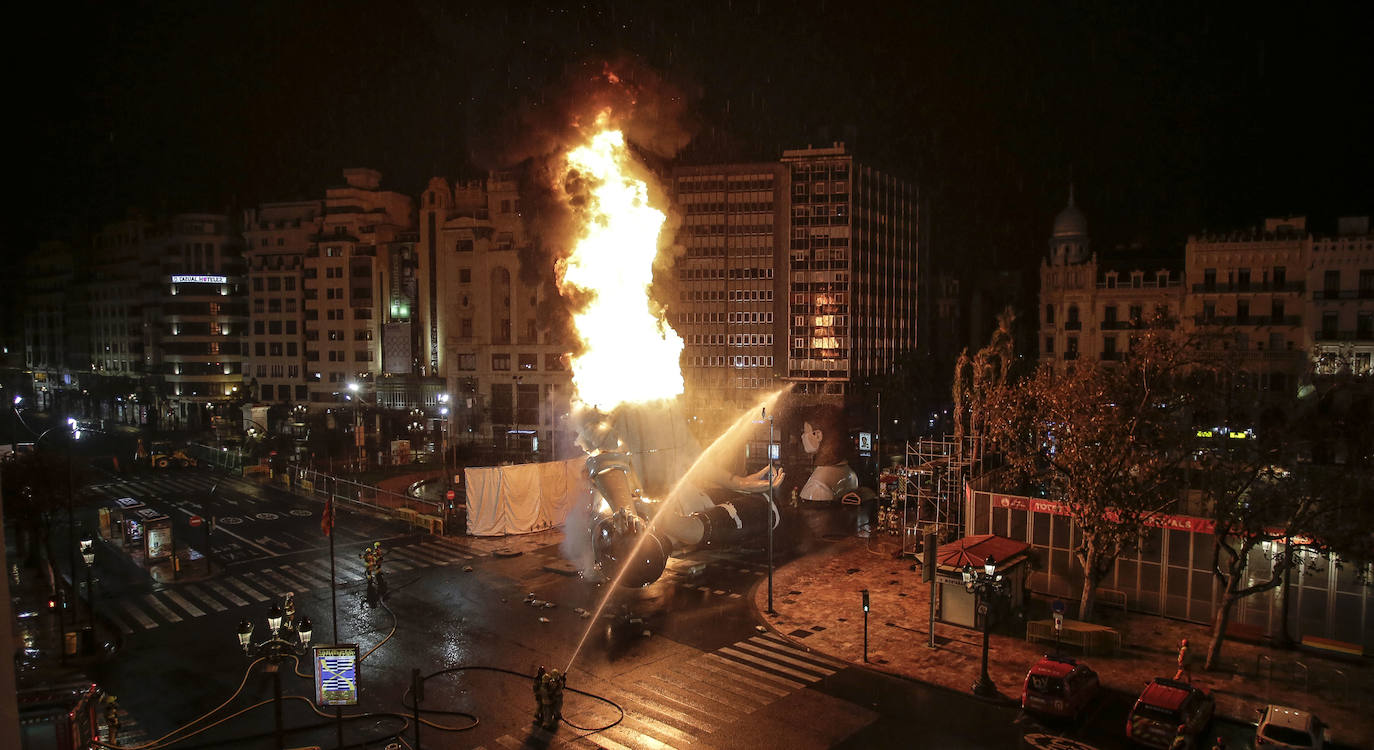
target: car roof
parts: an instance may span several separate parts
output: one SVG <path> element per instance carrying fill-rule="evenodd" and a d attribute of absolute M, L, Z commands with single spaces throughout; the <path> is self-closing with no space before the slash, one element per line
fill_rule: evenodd
<path fill-rule="evenodd" d="M 1058 657 L 1046 655 L 1030 669 L 1030 674 L 1052 676 L 1061 678 L 1067 676 L 1078 666 L 1076 661 L 1070 658 Z"/>
<path fill-rule="evenodd" d="M 1163 678 L 1155 678 L 1142 692 L 1139 699 L 1147 704 L 1170 710 L 1177 710 L 1196 688 L 1188 684 Z"/>
<path fill-rule="evenodd" d="M 1268 723 L 1282 727 L 1307 731 L 1314 715 L 1307 711 L 1285 706 L 1271 704 L 1267 709 L 1266 718 Z"/>

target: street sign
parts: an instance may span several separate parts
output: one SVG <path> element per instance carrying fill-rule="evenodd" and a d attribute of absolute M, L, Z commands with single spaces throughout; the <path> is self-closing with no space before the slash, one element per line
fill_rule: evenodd
<path fill-rule="evenodd" d="M 359 692 L 357 671 L 359 650 L 357 644 L 341 644 L 337 645 L 321 645 L 314 648 L 314 668 L 316 703 L 320 706 L 334 706 L 357 705 Z"/>
<path fill-rule="evenodd" d="M 189 519 L 189 525 L 193 527 L 197 527 L 201 526 L 203 522 L 203 518 L 197 515 L 192 515 Z"/>

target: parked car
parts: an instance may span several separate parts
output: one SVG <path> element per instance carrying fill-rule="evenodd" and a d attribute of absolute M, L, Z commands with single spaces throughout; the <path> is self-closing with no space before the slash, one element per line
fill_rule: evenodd
<path fill-rule="evenodd" d="M 1100 682 L 1096 672 L 1072 658 L 1059 656 L 1045 655 L 1030 669 L 1024 681 L 1021 697 L 1022 710 L 1033 713 L 1066 718 L 1076 718 L 1098 693 Z"/>
<path fill-rule="evenodd" d="M 1126 726 L 1127 737 L 1137 744 L 1157 748 L 1169 748 L 1181 725 L 1190 740 L 1190 748 L 1202 747 L 1202 734 L 1210 727 L 1215 711 L 1215 700 L 1209 691 L 1185 682 L 1164 678 L 1157 678 L 1147 684 L 1132 708 Z"/>
<path fill-rule="evenodd" d="M 1283 750 L 1291 749 L 1320 750 L 1325 746 L 1325 725 L 1310 712 L 1294 708 L 1271 704 L 1259 710 L 1260 717 L 1255 738 L 1254 747 L 1266 750 L 1276 749 Z"/>

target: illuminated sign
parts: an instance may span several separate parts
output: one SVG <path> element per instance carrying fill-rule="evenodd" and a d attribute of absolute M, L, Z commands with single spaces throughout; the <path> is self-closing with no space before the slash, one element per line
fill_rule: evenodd
<path fill-rule="evenodd" d="M 858 438 L 858 446 L 860 451 L 868 451 L 872 450 L 873 437 L 872 433 L 860 432 Z"/>
<path fill-rule="evenodd" d="M 357 669 L 359 658 L 359 650 L 357 644 L 342 644 L 340 645 L 321 645 L 314 648 L 314 670 L 316 701 L 318 706 L 341 706 L 358 704 L 358 678 Z"/>
<path fill-rule="evenodd" d="M 227 283 L 227 276 L 205 275 L 173 275 L 171 278 L 172 283 L 193 283 L 222 284 Z"/>

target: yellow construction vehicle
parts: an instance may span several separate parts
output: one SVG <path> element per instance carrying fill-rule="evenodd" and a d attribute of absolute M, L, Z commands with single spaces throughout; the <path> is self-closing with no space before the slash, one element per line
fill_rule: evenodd
<path fill-rule="evenodd" d="M 153 468 L 162 469 L 173 467 L 182 468 L 194 467 L 198 465 L 198 460 L 187 454 L 183 449 L 174 447 L 169 443 L 154 443 L 150 456 L 150 464 Z"/>

